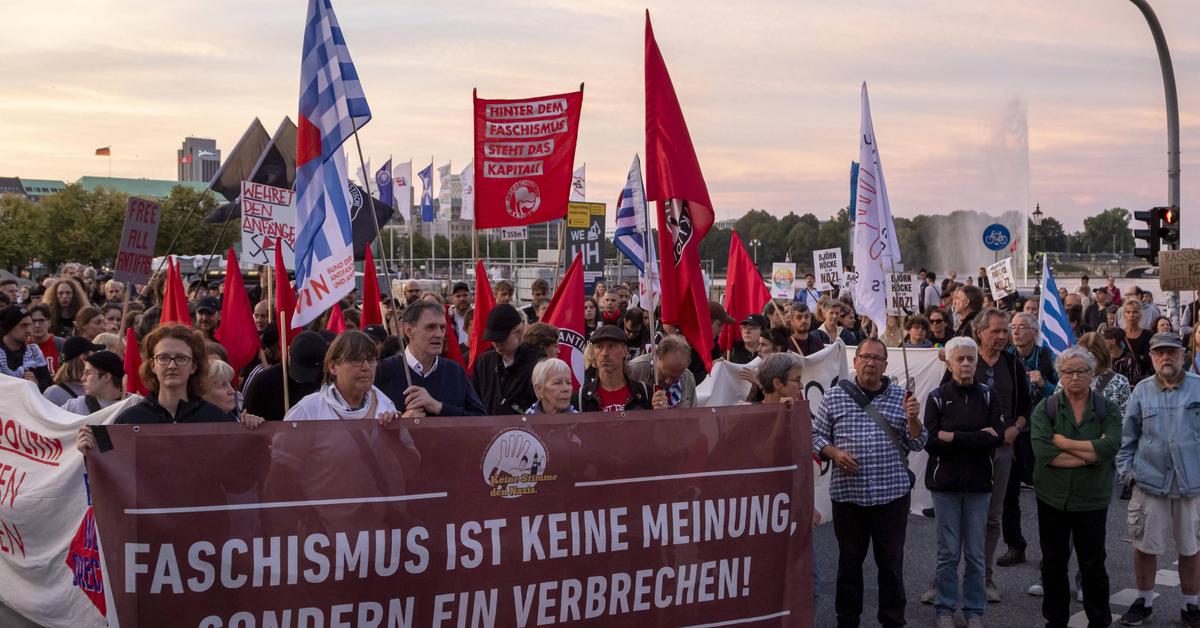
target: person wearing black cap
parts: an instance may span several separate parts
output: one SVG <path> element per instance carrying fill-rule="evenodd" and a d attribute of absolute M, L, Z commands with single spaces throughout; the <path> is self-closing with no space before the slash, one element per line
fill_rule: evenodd
<path fill-rule="evenodd" d="M 329 343 L 317 332 L 305 331 L 296 335 L 288 349 L 287 380 L 288 401 L 293 405 L 304 397 L 319 390 L 323 373 L 325 354 Z M 267 367 L 247 380 L 243 393 L 243 408 L 250 413 L 274 421 L 283 419 L 287 410 L 284 405 L 284 367 L 282 363 Z"/>
<path fill-rule="evenodd" d="M 624 332 L 615 326 L 607 325 L 598 329 L 590 339 L 590 349 L 597 365 L 585 372 L 585 380 L 578 393 L 576 407 L 585 412 L 620 412 L 628 410 L 652 409 L 652 397 L 647 385 L 630 377 L 627 370 L 627 357 L 626 338 Z M 667 408 L 665 396 L 661 404 L 662 409 Z"/>
<path fill-rule="evenodd" d="M 82 381 L 86 364 L 85 359 L 96 351 L 101 351 L 106 348 L 102 345 L 93 344 L 89 339 L 77 336 L 72 336 L 65 341 L 62 356 L 62 362 L 55 373 L 53 379 L 54 384 L 44 391 L 44 396 L 54 404 L 61 407 L 65 405 L 67 401 L 85 394 L 84 385 Z"/>
<path fill-rule="evenodd" d="M 486 411 L 464 369 L 456 361 L 440 358 L 447 334 L 446 316 L 442 305 L 432 301 L 418 300 L 405 307 L 402 320 L 402 331 L 407 339 L 407 346 L 403 353 L 381 360 L 377 372 L 375 385 L 387 395 L 403 413 L 404 417 L 484 415 Z"/>
<path fill-rule="evenodd" d="M 220 324 L 221 312 L 221 306 L 219 301 L 216 297 L 210 296 L 205 296 L 197 302 L 195 310 L 195 329 L 199 332 L 208 340 L 215 340 L 215 333 Z"/>
<path fill-rule="evenodd" d="M 637 307 L 632 307 L 625 310 L 622 318 L 622 322 L 626 338 L 627 360 L 632 360 L 646 353 L 651 342 L 650 333 L 646 325 L 645 311 Z"/>
<path fill-rule="evenodd" d="M 532 374 L 534 366 L 545 355 L 538 347 L 523 343 L 524 327 L 520 313 L 511 304 L 501 304 L 494 307 L 489 314 L 483 339 L 491 343 L 492 350 L 485 352 L 477 358 L 472 377 L 480 398 L 489 415 L 521 414 L 537 400 L 532 387 Z"/>
<path fill-rule="evenodd" d="M 0 356 L 0 374 L 26 379 L 37 384 L 40 391 L 52 386 L 52 377 L 45 358 L 37 344 L 25 344 L 32 327 L 31 317 L 27 309 L 16 305 L 11 305 L 0 310 L 0 331 L 3 335 Z"/>
<path fill-rule="evenodd" d="M 741 340 L 735 341 L 731 352 L 730 361 L 736 364 L 746 364 L 757 357 L 762 335 L 769 327 L 766 317 L 760 314 L 750 314 L 740 324 Z"/>
<path fill-rule="evenodd" d="M 110 351 L 98 351 L 84 358 L 85 364 L 82 379 L 84 394 L 68 400 L 62 407 L 66 410 L 77 414 L 86 415 L 91 414 L 117 402 L 124 398 L 122 386 L 125 373 L 122 357 Z"/>
<path fill-rule="evenodd" d="M 459 281 L 452 287 L 450 312 L 455 328 L 455 333 L 460 342 L 460 350 L 465 356 L 468 352 L 469 342 L 469 336 L 466 329 L 467 321 L 472 303 L 470 287 L 467 283 Z"/>

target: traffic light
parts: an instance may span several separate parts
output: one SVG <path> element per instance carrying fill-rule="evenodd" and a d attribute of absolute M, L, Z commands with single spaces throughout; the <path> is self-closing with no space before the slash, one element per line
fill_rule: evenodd
<path fill-rule="evenodd" d="M 1161 211 L 1161 230 L 1162 246 L 1171 249 L 1178 249 L 1180 242 L 1180 224 L 1179 209 L 1176 207 L 1155 208 Z"/>
<path fill-rule="evenodd" d="M 1134 253 L 1138 257 L 1144 258 L 1151 266 L 1158 266 L 1158 255 L 1161 247 L 1162 223 L 1162 208 L 1155 208 L 1150 210 L 1139 210 L 1134 212 L 1134 220 L 1145 222 L 1147 229 L 1134 229 L 1134 238 L 1146 240 L 1146 247 L 1135 247 Z"/>

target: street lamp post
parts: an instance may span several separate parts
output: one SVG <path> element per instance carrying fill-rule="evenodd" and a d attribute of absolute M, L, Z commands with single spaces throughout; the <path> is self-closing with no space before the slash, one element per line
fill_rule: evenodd
<path fill-rule="evenodd" d="M 758 264 L 758 259 L 757 257 L 758 249 L 762 244 L 760 240 L 756 239 L 751 239 L 750 244 L 754 250 L 753 254 L 754 256 L 754 262 L 757 267 Z"/>
<path fill-rule="evenodd" d="M 1040 202 L 1035 206 L 1035 210 L 1031 215 L 1031 221 L 1034 228 L 1033 236 L 1034 244 L 1034 251 L 1033 260 L 1035 267 L 1035 275 L 1036 281 L 1040 286 L 1040 271 L 1041 267 L 1037 262 L 1037 255 L 1040 250 L 1040 227 L 1044 218 L 1044 214 L 1040 209 Z M 1041 250 L 1041 254 L 1044 256 L 1045 252 Z"/>

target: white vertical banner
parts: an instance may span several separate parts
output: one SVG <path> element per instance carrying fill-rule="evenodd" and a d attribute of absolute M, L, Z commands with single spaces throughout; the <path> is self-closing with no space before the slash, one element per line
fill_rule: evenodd
<path fill-rule="evenodd" d="M 571 187 L 569 198 L 569 202 L 586 202 L 586 183 L 585 178 L 586 163 L 573 171 Z"/>
<path fill-rule="evenodd" d="M 460 173 L 461 195 L 461 203 L 460 218 L 464 220 L 474 220 L 474 180 L 473 161 Z"/>
<path fill-rule="evenodd" d="M 398 164 L 393 168 L 393 183 L 395 204 L 399 207 L 406 227 L 411 223 L 414 194 L 414 189 L 412 177 L 412 160 Z"/>
<path fill-rule="evenodd" d="M 886 319 L 886 275 L 900 260 L 891 223 L 891 217 L 882 176 L 882 168 L 871 116 L 867 87 L 864 81 L 861 95 L 860 148 L 853 250 L 854 268 L 858 276 L 853 293 L 856 310 L 882 327 Z"/>
<path fill-rule="evenodd" d="M 437 168 L 439 191 L 439 210 L 436 217 L 445 220 L 452 220 L 452 187 L 450 177 L 451 167 L 451 163 L 449 162 L 443 166 Z"/>

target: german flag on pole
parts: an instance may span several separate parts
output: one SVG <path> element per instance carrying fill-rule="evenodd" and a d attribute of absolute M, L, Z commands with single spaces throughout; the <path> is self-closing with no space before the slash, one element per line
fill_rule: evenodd
<path fill-rule="evenodd" d="M 94 151 L 96 156 L 111 156 L 111 148 L 106 146 L 106 147 L 98 148 Z"/>

